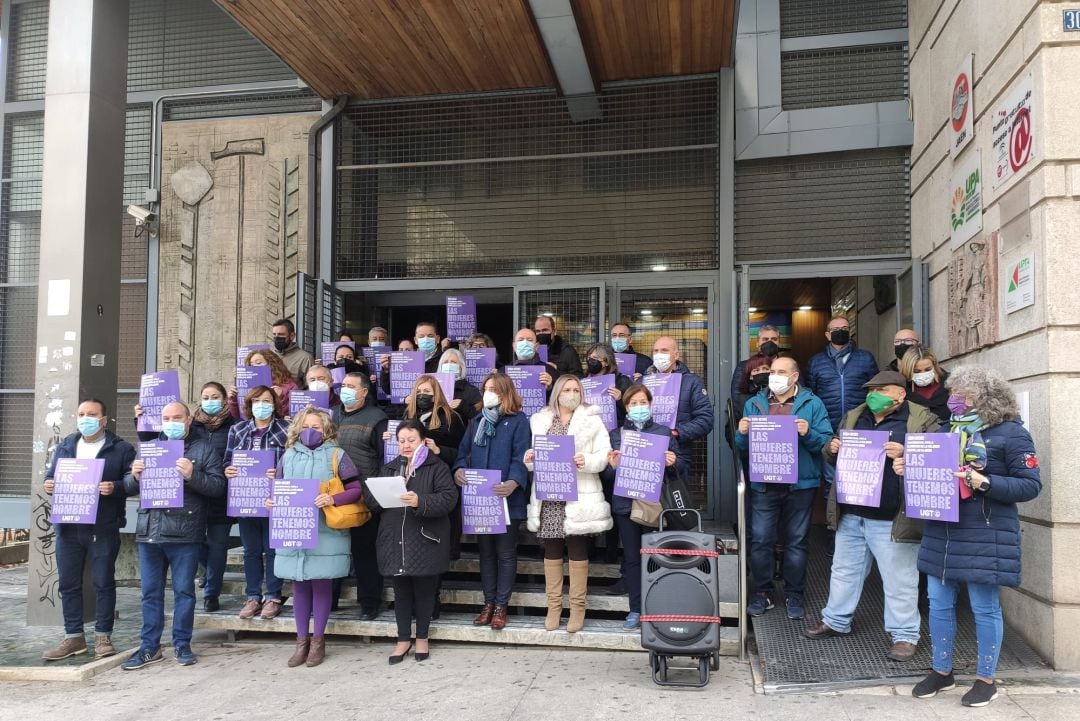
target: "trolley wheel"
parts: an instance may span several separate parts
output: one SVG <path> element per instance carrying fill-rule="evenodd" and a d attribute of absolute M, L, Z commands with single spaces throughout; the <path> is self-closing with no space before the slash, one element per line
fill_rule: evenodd
<path fill-rule="evenodd" d="M 659 655 L 658 658 L 658 664 L 657 668 L 659 672 L 660 677 L 666 680 L 668 675 L 668 656 Z"/>
<path fill-rule="evenodd" d="M 658 667 L 658 663 L 659 655 L 654 651 L 649 651 L 649 661 L 650 671 L 655 672 Z"/>
<path fill-rule="evenodd" d="M 699 658 L 698 668 L 699 674 L 699 679 L 701 686 L 706 686 L 709 680 L 710 668 L 710 657 L 704 656 Z"/>
<path fill-rule="evenodd" d="M 718 671 L 720 667 L 720 660 L 718 652 L 714 652 L 711 656 L 710 665 L 711 670 Z"/>

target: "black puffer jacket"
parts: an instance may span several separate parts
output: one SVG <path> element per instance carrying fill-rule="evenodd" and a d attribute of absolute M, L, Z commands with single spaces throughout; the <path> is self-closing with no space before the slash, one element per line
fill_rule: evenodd
<path fill-rule="evenodd" d="M 434 576 L 446 572 L 449 566 L 450 548 L 450 521 L 448 515 L 458 501 L 458 491 L 448 466 L 434 454 L 429 454 L 425 461 L 407 481 L 406 488 L 419 496 L 419 506 L 415 508 L 398 508 L 382 509 L 364 484 L 364 502 L 372 512 L 380 514 L 376 551 L 380 575 Z M 399 475 L 407 462 L 403 456 L 380 468 L 379 476 Z"/>
<path fill-rule="evenodd" d="M 194 467 L 192 477 L 184 483 L 183 493 L 184 503 L 183 508 L 139 509 L 136 531 L 136 541 L 148 543 L 205 543 L 207 520 L 211 499 L 225 496 L 227 485 L 220 456 L 213 448 L 204 435 L 196 436 L 190 432 L 184 443 L 184 457 L 191 461 Z M 129 470 L 124 479 L 125 492 L 130 496 L 140 495 L 139 485 Z"/>
<path fill-rule="evenodd" d="M 190 431 L 192 435 L 206 439 L 209 443 L 215 454 L 224 468 L 224 457 L 227 447 L 227 443 L 231 427 L 240 420 L 228 415 L 225 420 L 216 430 L 211 430 L 197 420 L 193 420 Z M 231 523 L 232 519 L 227 516 L 227 501 L 226 496 L 211 498 L 208 516 L 208 523 L 218 525 Z"/>

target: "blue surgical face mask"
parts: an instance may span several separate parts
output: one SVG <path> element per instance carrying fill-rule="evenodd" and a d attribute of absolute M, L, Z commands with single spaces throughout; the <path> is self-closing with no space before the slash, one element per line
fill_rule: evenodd
<path fill-rule="evenodd" d="M 259 420 L 267 420 L 273 415 L 274 409 L 273 403 L 264 401 L 252 402 L 252 415 Z"/>
<path fill-rule="evenodd" d="M 385 342 L 381 341 L 371 341 L 368 345 L 372 348 L 381 348 L 386 346 Z"/>
<path fill-rule="evenodd" d="M 343 405 L 347 407 L 357 403 L 358 397 L 356 389 L 342 386 L 339 393 L 340 399 Z"/>
<path fill-rule="evenodd" d="M 429 355 L 435 351 L 438 345 L 436 339 L 432 337 L 423 337 L 418 339 L 417 340 L 417 346 L 419 350 Z"/>
<path fill-rule="evenodd" d="M 651 419 L 651 408 L 647 405 L 639 405 L 628 408 L 626 415 L 630 420 L 640 425 L 643 425 Z"/>
<path fill-rule="evenodd" d="M 207 414 L 213 416 L 221 412 L 223 408 L 223 402 L 219 399 L 213 399 L 209 400 L 201 400 L 201 409 Z"/>
<path fill-rule="evenodd" d="M 452 374 L 456 379 L 459 374 L 459 366 L 455 363 L 443 363 L 440 367 L 440 371 L 444 373 Z"/>
<path fill-rule="evenodd" d="M 613 337 L 611 340 L 611 345 L 614 351 L 618 353 L 621 353 L 626 351 L 629 345 L 628 339 L 619 337 Z"/>
<path fill-rule="evenodd" d="M 515 353 L 518 358 L 524 360 L 530 360 L 535 354 L 535 349 L 531 341 L 525 340 L 520 340 L 515 343 Z"/>
<path fill-rule="evenodd" d="M 162 433 L 170 440 L 179 440 L 183 439 L 186 433 L 186 424 L 181 421 L 167 421 L 162 423 Z"/>
<path fill-rule="evenodd" d="M 80 434 L 84 437 L 89 437 L 93 436 L 99 432 L 101 428 L 101 420 L 98 418 L 85 416 L 78 419 L 77 424 L 77 428 Z"/>

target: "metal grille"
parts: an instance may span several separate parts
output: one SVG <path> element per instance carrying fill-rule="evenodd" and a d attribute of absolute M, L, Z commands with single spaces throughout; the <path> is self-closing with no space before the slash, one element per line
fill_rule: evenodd
<path fill-rule="evenodd" d="M 0 393 L 0 496 L 27 496 L 29 492 L 32 472 L 32 428 L 34 413 L 34 397 L 32 393 L 22 394 Z"/>
<path fill-rule="evenodd" d="M 735 233 L 737 262 L 908 254 L 910 245 L 909 154 L 908 149 L 896 148 L 749 161 L 736 163 Z"/>
<path fill-rule="evenodd" d="M 781 83 L 783 108 L 789 110 L 899 100 L 906 99 L 908 91 L 907 58 L 907 43 L 823 49 L 781 53 Z"/>
<path fill-rule="evenodd" d="M 559 335 L 576 349 L 582 359 L 588 346 L 599 341 L 603 328 L 601 313 L 600 289 L 596 287 L 579 288 L 559 288 L 547 290 L 523 291 L 519 293 L 519 327 L 533 328 L 534 320 L 540 315 L 551 315 Z"/>
<path fill-rule="evenodd" d="M 33 338 L 36 334 L 36 318 L 37 286 L 12 287 L 0 287 L 0 388 L 28 389 L 34 386 L 35 359 Z"/>
<path fill-rule="evenodd" d="M 163 121 L 191 120 L 299 112 L 309 112 L 321 110 L 321 100 L 309 90 L 303 90 L 272 92 L 253 94 L 183 99 L 168 102 L 163 106 Z"/>
<path fill-rule="evenodd" d="M 5 172 L 0 203 L 0 282 L 13 284 L 36 283 L 39 252 L 41 192 L 41 176 L 43 141 L 43 119 L 41 115 L 7 116 L 5 120 L 4 142 Z"/>
<path fill-rule="evenodd" d="M 907 3 L 903 0 L 780 0 L 781 37 L 785 38 L 905 28 L 907 24 Z"/>
<path fill-rule="evenodd" d="M 319 321 L 319 342 L 328 342 L 337 340 L 339 330 L 344 327 L 344 309 L 345 297 L 343 293 L 324 283 L 321 289 L 321 311 Z"/>
<path fill-rule="evenodd" d="M 614 88 L 600 94 L 601 119 L 575 124 L 566 111 L 565 100 L 550 92 L 484 95 L 461 99 L 360 104 L 350 107 L 339 122 L 339 169 L 336 267 L 337 279 L 519 275 L 531 270 L 549 274 L 649 269 L 660 248 L 671 270 L 717 267 L 717 80 L 709 79 Z"/>
<path fill-rule="evenodd" d="M 120 321 L 118 371 L 118 387 L 125 388 L 138 387 L 141 375 L 144 371 L 147 287 L 145 283 L 126 283 L 121 285 L 120 298 Z"/>
<path fill-rule="evenodd" d="M 126 112 L 124 170 L 124 204 L 144 204 L 144 190 L 149 187 L 150 177 L 150 152 L 152 129 L 152 105 L 130 105 Z"/>
<path fill-rule="evenodd" d="M 40 99 L 44 97 L 46 69 L 49 4 L 47 0 L 11 4 L 9 29 L 5 38 L 8 54 L 7 101 L 14 102 Z"/>
<path fill-rule="evenodd" d="M 131 392 L 117 392 L 116 409 L 110 409 L 110 415 L 113 420 L 111 428 L 116 434 L 137 448 L 139 442 L 135 428 L 135 424 L 131 421 L 134 417 L 134 407 L 138 402 L 138 391 Z"/>
<path fill-rule="evenodd" d="M 297 273 L 296 316 L 293 320 L 297 327 L 297 342 L 300 347 L 308 350 L 314 354 L 317 349 L 317 339 L 319 335 L 318 325 L 319 295 L 319 281 L 303 273 Z"/>
<path fill-rule="evenodd" d="M 128 91 L 215 85 L 242 82 L 270 81 L 294 78 L 295 74 L 278 58 L 234 21 L 211 0 L 132 0 L 129 18 L 128 67 Z"/>

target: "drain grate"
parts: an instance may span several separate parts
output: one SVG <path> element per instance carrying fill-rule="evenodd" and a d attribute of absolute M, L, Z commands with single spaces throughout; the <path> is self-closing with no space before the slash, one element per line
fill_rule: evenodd
<path fill-rule="evenodd" d="M 817 690 L 875 684 L 887 680 L 922 677 L 932 667 L 925 598 L 921 602 L 923 621 L 921 641 L 916 654 L 910 662 L 898 663 L 887 658 L 886 654 L 891 642 L 883 627 L 884 600 L 880 577 L 875 566 L 865 583 L 861 599 L 853 621 L 853 631 L 848 637 L 811 640 L 801 636 L 805 621 L 790 621 L 783 610 L 782 589 L 776 589 L 777 608 L 752 621 L 766 691 L 798 691 L 809 687 Z M 811 536 L 807 585 L 805 596 L 808 620 L 816 622 L 827 600 L 831 558 L 825 555 L 825 530 L 815 527 Z M 973 618 L 962 591 L 958 611 L 958 627 L 954 653 L 954 670 L 960 674 L 974 674 L 977 660 L 977 648 Z M 1047 667 L 1037 654 L 1014 632 L 1006 626 L 998 669 L 1005 671 Z"/>

